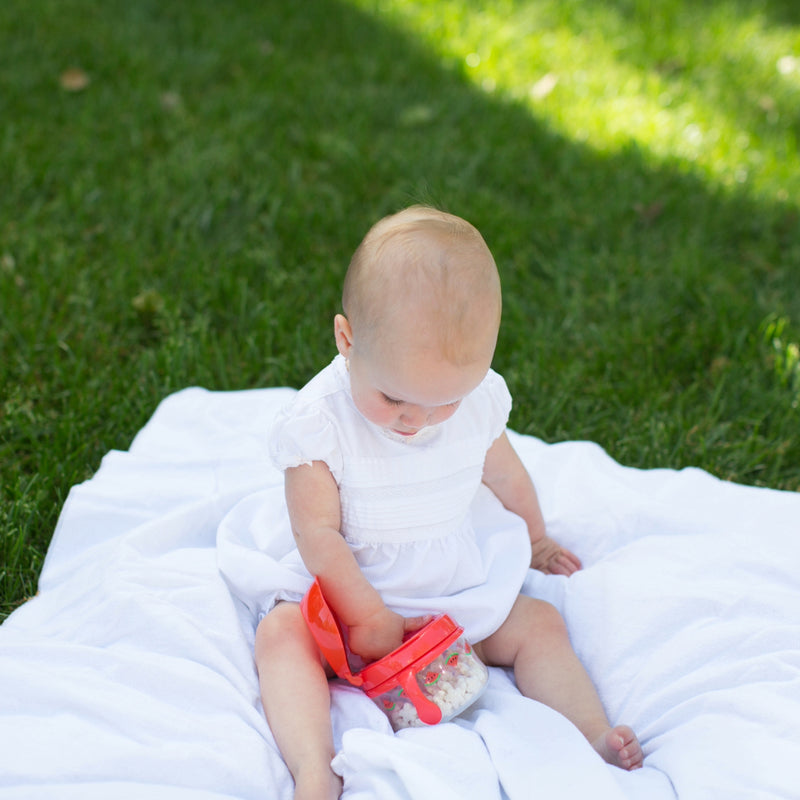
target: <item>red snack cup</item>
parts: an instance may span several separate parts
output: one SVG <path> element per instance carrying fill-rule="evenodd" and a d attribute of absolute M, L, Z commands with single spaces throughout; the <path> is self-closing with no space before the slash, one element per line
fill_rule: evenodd
<path fill-rule="evenodd" d="M 450 720 L 471 705 L 482 693 L 488 683 L 488 671 L 463 635 L 463 629 L 446 614 L 439 615 L 414 633 L 397 649 L 355 672 L 351 670 L 344 636 L 338 621 L 324 598 L 319 582 L 317 578 L 301 602 L 302 613 L 314 638 L 328 662 L 338 676 L 361 688 L 387 714 L 394 730 L 425 724 L 430 725 Z"/>

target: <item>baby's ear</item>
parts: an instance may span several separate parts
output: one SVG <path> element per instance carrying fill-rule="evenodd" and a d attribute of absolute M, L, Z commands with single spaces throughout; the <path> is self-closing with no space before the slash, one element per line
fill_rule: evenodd
<path fill-rule="evenodd" d="M 349 358 L 353 345 L 353 341 L 352 330 L 349 321 L 341 313 L 334 316 L 334 332 L 337 348 L 339 353 L 346 358 Z"/>

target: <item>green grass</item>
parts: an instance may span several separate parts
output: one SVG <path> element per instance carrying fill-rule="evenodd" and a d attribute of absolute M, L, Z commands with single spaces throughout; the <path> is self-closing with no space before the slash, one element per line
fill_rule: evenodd
<path fill-rule="evenodd" d="M 191 384 L 224 390 L 303 383 L 332 357 L 331 317 L 338 309 L 341 277 L 352 249 L 375 218 L 411 202 L 433 202 L 470 219 L 484 232 L 501 268 L 507 302 L 495 366 L 506 375 L 515 398 L 511 426 L 549 441 L 583 438 L 597 441 L 624 464 L 643 468 L 699 466 L 728 480 L 800 490 L 800 291 L 800 14 L 792 0 L 653 1 L 541 0 L 333 0 L 161 3 L 154 0 L 5 0 L 0 10 L 0 619 L 35 588 L 38 570 L 69 487 L 90 477 L 109 448 L 125 449 L 164 395 Z M 90 83 L 76 92 L 61 87 L 60 76 L 71 67 L 84 71 Z"/>

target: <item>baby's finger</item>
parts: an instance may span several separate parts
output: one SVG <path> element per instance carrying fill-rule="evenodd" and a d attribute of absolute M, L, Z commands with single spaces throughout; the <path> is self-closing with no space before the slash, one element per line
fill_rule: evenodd
<path fill-rule="evenodd" d="M 572 572 L 567 565 L 563 564 L 560 560 L 555 559 L 551 562 L 550 567 L 547 571 L 548 574 L 557 575 L 569 576 Z"/>
<path fill-rule="evenodd" d="M 570 576 L 571 575 L 581 567 L 575 564 L 574 560 L 570 558 L 571 554 L 565 551 L 562 551 L 552 560 L 551 565 L 552 572 L 555 574 Z"/>
<path fill-rule="evenodd" d="M 564 551 L 562 554 L 565 559 L 567 564 L 569 564 L 572 572 L 574 572 L 582 569 L 582 563 L 579 558 L 569 551 Z"/>
<path fill-rule="evenodd" d="M 406 633 L 414 632 L 430 622 L 432 618 L 431 614 L 422 616 L 414 617 L 408 617 L 404 618 L 403 629 L 405 634 Z"/>

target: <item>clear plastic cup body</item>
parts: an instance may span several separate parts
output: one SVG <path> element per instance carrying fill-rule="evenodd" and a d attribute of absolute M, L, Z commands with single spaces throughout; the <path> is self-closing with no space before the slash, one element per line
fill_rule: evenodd
<path fill-rule="evenodd" d="M 448 721 L 462 712 L 480 697 L 488 683 L 488 671 L 463 635 L 450 645 L 430 662 L 416 672 L 416 682 L 426 698 L 438 706 L 442 714 L 441 722 Z M 374 702 L 386 713 L 394 730 L 425 725 L 419 716 L 412 700 L 400 685 L 396 685 L 373 697 Z"/>

